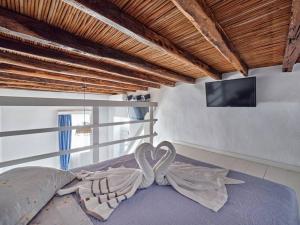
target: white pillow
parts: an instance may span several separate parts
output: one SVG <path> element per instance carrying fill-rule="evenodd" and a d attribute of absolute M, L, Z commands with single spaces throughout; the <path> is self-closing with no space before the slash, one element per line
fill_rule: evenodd
<path fill-rule="evenodd" d="M 25 225 L 39 212 L 41 208 L 45 206 L 50 199 L 55 195 L 56 191 L 72 181 L 75 177 L 71 172 L 59 170 L 58 169 L 43 167 L 24 167 L 10 170 L 0 175 L 0 225 Z"/>

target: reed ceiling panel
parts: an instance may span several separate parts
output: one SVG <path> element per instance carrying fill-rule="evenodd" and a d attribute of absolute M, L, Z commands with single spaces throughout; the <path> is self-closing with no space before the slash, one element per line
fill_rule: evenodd
<path fill-rule="evenodd" d="M 206 75 L 196 67 L 188 63 L 185 63 L 169 55 L 164 52 L 153 49 L 141 43 L 92 17 L 66 4 L 60 0 L 0 0 L 2 6 L 9 9 L 24 15 L 26 15 L 49 24 L 63 29 L 69 32 L 94 42 L 108 46 L 136 56 L 153 63 L 175 71 L 192 77 L 200 77 Z"/>
<path fill-rule="evenodd" d="M 290 18 L 291 6 L 291 0 L 204 0 L 211 9 L 213 14 L 240 54 L 242 59 L 247 63 L 250 68 L 281 64 L 282 63 Z M 132 55 L 137 56 L 145 60 L 164 67 L 195 78 L 206 75 L 193 65 L 183 62 L 171 56 L 164 52 L 154 49 L 143 44 L 88 15 L 64 3 L 60 0 L 0 0 L 1 6 L 22 14 L 61 28 L 67 31 L 97 43 L 112 47 Z M 196 56 L 209 65 L 222 72 L 234 71 L 233 66 L 214 48 L 209 44 L 197 30 L 174 5 L 170 0 L 110 0 L 125 12 L 131 15 L 144 24 L 153 30 L 171 41 L 181 48 Z"/>
<path fill-rule="evenodd" d="M 196 56 L 203 61 L 218 70 L 224 72 L 231 71 L 235 69 L 222 57 L 220 53 L 211 46 L 196 29 L 175 6 L 170 0 L 136 0 L 132 1 L 114 0 L 110 0 L 125 12 L 131 15 L 144 24 L 156 32 L 170 40 L 178 46 Z"/>
<path fill-rule="evenodd" d="M 206 0 L 217 20 L 239 52 L 241 56 L 251 68 L 274 65 L 282 64 L 283 56 L 286 43 L 288 30 L 290 19 L 291 6 L 292 0 L 227 0 L 223 1 L 213 0 Z"/>

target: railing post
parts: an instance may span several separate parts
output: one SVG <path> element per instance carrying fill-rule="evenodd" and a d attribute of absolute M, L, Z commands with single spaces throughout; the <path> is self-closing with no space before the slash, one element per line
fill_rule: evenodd
<path fill-rule="evenodd" d="M 100 123 L 99 118 L 99 108 L 98 106 L 94 106 L 93 108 L 93 112 L 92 116 L 93 120 L 93 124 L 98 124 Z M 99 144 L 100 139 L 99 134 L 99 127 L 95 127 L 94 129 L 93 127 L 93 145 L 95 145 Z M 93 163 L 95 163 L 99 162 L 99 147 L 95 146 L 93 149 Z"/>
<path fill-rule="evenodd" d="M 153 135 L 154 133 L 154 114 L 153 116 L 154 112 L 154 108 L 153 106 L 149 106 L 150 110 L 150 129 L 149 131 L 150 135 Z M 150 142 L 153 146 L 153 138 L 155 137 L 151 136 L 150 139 Z"/>
<path fill-rule="evenodd" d="M 91 100 L 83 101 L 80 99 L 63 99 L 41 98 L 19 97 L 14 97 L 0 96 L 0 106 L 79 106 L 92 107 L 92 120 L 90 125 L 78 126 L 72 126 L 63 128 L 59 127 L 54 127 L 31 129 L 7 131 L 0 131 L 0 138 L 3 137 L 32 134 L 55 132 L 63 130 L 74 130 L 82 128 L 92 128 L 93 132 L 90 136 L 92 145 L 75 148 L 62 152 L 57 150 L 53 152 L 15 159 L 0 162 L 0 168 L 5 167 L 12 166 L 24 163 L 55 157 L 62 155 L 70 154 L 89 150 L 93 150 L 93 162 L 96 163 L 100 161 L 100 153 L 99 148 L 127 142 L 131 142 L 137 140 L 149 140 L 153 145 L 153 139 L 157 134 L 154 130 L 154 123 L 158 120 L 154 120 L 154 110 L 157 105 L 157 102 L 137 102 L 121 101 L 99 100 Z M 141 121 L 142 120 L 104 123 L 100 124 L 100 107 L 149 107 L 149 115 L 150 119 Z M 130 138 L 100 143 L 100 127 L 114 126 L 117 125 L 130 124 L 145 123 L 148 122 L 150 126 L 148 127 L 144 127 L 144 134 L 149 129 L 149 134 L 131 137 Z"/>

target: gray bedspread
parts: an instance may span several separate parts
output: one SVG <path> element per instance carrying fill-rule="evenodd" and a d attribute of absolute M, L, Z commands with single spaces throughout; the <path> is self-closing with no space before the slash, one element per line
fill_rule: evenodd
<path fill-rule="evenodd" d="M 229 196 L 229 200 L 221 210 L 216 213 L 194 202 L 178 193 L 169 186 L 159 186 L 154 184 L 149 188 L 144 190 L 140 190 L 131 198 L 121 203 L 121 204 L 106 222 L 102 222 L 90 216 L 91 220 L 94 225 L 300 225 L 298 211 L 298 206 L 295 192 L 291 189 L 285 186 L 268 181 L 238 172 L 230 171 L 229 177 L 242 180 L 246 182 L 245 184 L 227 186 Z M 103 169 L 110 167 L 118 167 L 122 165 L 126 167 L 137 167 L 133 154 L 85 167 L 84 169 L 92 171 Z M 175 161 L 180 161 L 203 166 L 213 167 L 213 166 L 178 155 Z"/>

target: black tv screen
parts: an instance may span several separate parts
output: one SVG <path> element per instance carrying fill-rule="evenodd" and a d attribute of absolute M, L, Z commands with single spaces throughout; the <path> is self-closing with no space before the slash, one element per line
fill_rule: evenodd
<path fill-rule="evenodd" d="M 246 78 L 230 80 L 211 82 L 206 83 L 206 95 L 207 107 L 256 107 L 256 77 L 252 77 L 250 78 Z"/>

